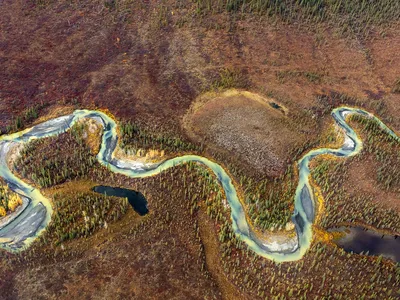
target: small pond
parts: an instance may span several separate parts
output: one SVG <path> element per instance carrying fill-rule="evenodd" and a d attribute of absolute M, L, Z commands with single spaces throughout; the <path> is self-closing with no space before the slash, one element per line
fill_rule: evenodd
<path fill-rule="evenodd" d="M 270 102 L 269 104 L 271 104 L 269 105 L 275 109 L 282 109 L 282 107 L 278 104 L 274 102 Z"/>
<path fill-rule="evenodd" d="M 110 196 L 114 196 L 123 198 L 127 198 L 129 203 L 138 214 L 142 216 L 148 214 L 147 201 L 143 194 L 139 192 L 133 190 L 116 187 L 106 186 L 101 185 L 93 187 L 93 191 L 105 195 Z"/>
<path fill-rule="evenodd" d="M 330 230 L 332 232 L 337 232 L 345 234 L 334 242 L 342 248 L 347 252 L 362 253 L 377 256 L 382 255 L 382 256 L 393 260 L 400 263 L 400 236 L 384 235 L 375 231 L 366 229 L 362 227 L 340 227 Z"/>

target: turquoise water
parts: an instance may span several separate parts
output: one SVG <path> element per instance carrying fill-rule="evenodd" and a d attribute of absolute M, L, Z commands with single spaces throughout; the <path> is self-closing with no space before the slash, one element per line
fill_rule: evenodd
<path fill-rule="evenodd" d="M 315 218 L 315 207 L 312 190 L 309 180 L 310 176 L 309 162 L 315 157 L 322 154 L 330 154 L 341 157 L 347 157 L 355 155 L 361 150 L 362 143 L 354 131 L 345 121 L 346 115 L 356 113 L 375 118 L 372 114 L 359 109 L 343 107 L 332 110 L 332 116 L 345 135 L 345 144 L 339 149 L 322 148 L 309 151 L 298 161 L 299 179 L 294 201 L 294 211 L 292 219 L 295 225 L 297 237 L 294 242 L 270 245 L 264 242 L 256 236 L 247 222 L 244 210 L 231 179 L 223 168 L 218 164 L 204 157 L 193 155 L 180 156 L 163 162 L 157 165 L 143 166 L 116 159 L 113 155 L 118 139 L 115 120 L 100 111 L 76 110 L 72 115 L 54 119 L 18 133 L 0 138 L 0 176 L 9 184 L 10 188 L 30 201 L 26 209 L 6 225 L 0 228 L 0 247 L 12 251 L 19 251 L 27 247 L 45 228 L 51 219 L 52 210 L 50 202 L 36 189 L 30 186 L 12 174 L 7 165 L 5 157 L 11 147 L 17 143 L 26 143 L 33 139 L 57 135 L 64 132 L 80 119 L 85 118 L 91 118 L 102 124 L 104 128 L 101 147 L 97 157 L 98 161 L 103 165 L 108 167 L 112 172 L 119 173 L 132 178 L 141 178 L 155 175 L 177 165 L 192 161 L 205 165 L 213 171 L 225 192 L 226 198 L 231 209 L 232 226 L 235 233 L 250 249 L 259 255 L 278 262 L 300 260 L 310 246 L 312 239 L 312 224 Z M 377 119 L 382 128 L 390 135 L 397 137 L 387 126 Z"/>

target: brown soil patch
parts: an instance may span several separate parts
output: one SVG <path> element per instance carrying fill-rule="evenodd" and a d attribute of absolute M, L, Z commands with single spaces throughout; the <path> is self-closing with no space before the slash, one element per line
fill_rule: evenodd
<path fill-rule="evenodd" d="M 261 174 L 265 173 L 271 176 L 276 176 L 284 170 L 285 164 L 290 158 L 290 151 L 296 143 L 306 139 L 305 134 L 299 132 L 294 123 L 285 114 L 285 108 L 279 109 L 274 108 L 270 105 L 277 102 L 275 100 L 262 97 L 252 93 L 233 90 L 222 93 L 211 93 L 201 97 L 196 101 L 188 112 L 184 119 L 183 125 L 188 135 L 198 142 L 204 141 L 212 150 L 221 149 L 231 156 L 235 156 L 245 165 L 249 165 Z"/>

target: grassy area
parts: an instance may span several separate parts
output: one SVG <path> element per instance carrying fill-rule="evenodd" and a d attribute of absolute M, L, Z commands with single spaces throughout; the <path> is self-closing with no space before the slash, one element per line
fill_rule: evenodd
<path fill-rule="evenodd" d="M 103 196 L 93 192 L 87 191 L 88 192 L 75 194 L 74 192 L 66 193 L 55 193 L 52 200 L 54 207 L 54 212 L 51 222 L 47 228 L 45 233 L 40 238 L 44 244 L 50 243 L 56 246 L 66 241 L 81 237 L 88 237 L 97 231 L 102 228 L 107 228 L 109 223 L 120 220 L 130 206 L 127 199 L 123 199 L 116 197 Z"/>
<path fill-rule="evenodd" d="M 245 75 L 244 73 L 239 70 L 229 69 L 228 68 L 220 71 L 217 79 L 213 81 L 211 85 L 211 89 L 219 90 L 232 89 L 236 88 L 237 89 L 245 89 L 249 87 L 250 83 L 248 79 Z"/>
<path fill-rule="evenodd" d="M 274 179 L 266 179 L 259 181 L 255 181 L 251 178 L 242 176 L 240 180 L 240 186 L 244 189 L 245 204 L 252 223 L 258 228 L 265 230 L 283 229 L 290 220 L 294 208 L 293 204 L 297 181 L 294 175 L 294 169 L 291 165 L 284 174 Z"/>
<path fill-rule="evenodd" d="M 321 83 L 322 79 L 323 79 L 324 75 L 316 72 L 309 72 L 293 70 L 288 70 L 286 71 L 280 71 L 276 72 L 276 76 L 280 83 L 285 83 L 287 80 L 292 79 L 298 77 L 303 77 L 309 81 L 310 83 L 314 83 L 318 84 Z"/>
<path fill-rule="evenodd" d="M 155 29 L 162 29 L 172 24 L 181 27 L 190 19 L 196 18 L 200 20 L 205 13 L 218 14 L 225 12 L 243 17 L 250 15 L 266 16 L 273 21 L 279 20 L 291 24 L 305 25 L 309 27 L 322 23 L 328 24 L 337 30 L 342 35 L 348 36 L 367 37 L 373 29 L 381 29 L 385 26 L 400 20 L 400 5 L 398 1 L 394 0 L 369 1 L 361 0 L 346 1 L 338 0 L 197 0 L 190 2 L 185 2 L 181 0 L 158 1 L 153 12 L 154 25 Z M 120 19 L 127 21 L 132 21 L 132 11 L 146 9 L 147 3 L 136 3 L 129 0 L 108 0 L 103 2 L 102 6 L 111 13 L 117 13 Z M 43 10 L 57 1 L 51 0 L 35 0 L 35 5 Z M 186 12 L 174 21 L 170 20 L 174 11 L 181 11 Z M 70 5 L 77 5 L 77 2 Z"/>
<path fill-rule="evenodd" d="M 187 141 L 182 138 L 162 133 L 155 133 L 155 132 L 137 124 L 129 122 L 122 122 L 119 127 L 120 141 L 120 147 L 126 152 L 136 155 L 139 150 L 145 151 L 157 149 L 166 152 L 164 153 L 185 152 L 202 152 L 202 146 L 195 145 Z"/>
<path fill-rule="evenodd" d="M 27 178 L 39 186 L 44 188 L 60 184 L 68 180 L 72 180 L 78 178 L 85 178 L 92 170 L 97 160 L 95 155 L 91 154 L 90 149 L 82 137 L 82 133 L 85 128 L 83 124 L 76 124 L 70 131 L 57 137 L 53 137 L 46 139 L 42 139 L 34 140 L 24 147 L 19 157 L 14 164 L 14 168 L 22 177 Z M 51 148 L 51 152 L 45 150 Z"/>
<path fill-rule="evenodd" d="M 313 0 L 309 1 L 299 0 L 220 0 L 215 1 L 207 0 L 196 0 L 197 10 L 200 11 L 220 12 L 224 10 L 230 12 L 255 13 L 272 17 L 278 18 L 286 22 L 295 23 L 299 22 L 313 24 L 323 22 L 333 25 L 345 34 L 367 35 L 373 27 L 386 24 L 400 20 L 400 3 L 395 0 L 370 1 L 358 0 L 351 1 L 331 0 Z"/>

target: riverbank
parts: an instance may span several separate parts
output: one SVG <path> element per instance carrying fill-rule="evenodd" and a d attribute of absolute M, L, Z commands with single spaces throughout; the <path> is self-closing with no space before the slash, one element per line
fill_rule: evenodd
<path fill-rule="evenodd" d="M 143 221 L 136 219 L 139 223 L 152 218 L 159 219 L 159 215 L 152 214 L 152 203 L 160 209 L 160 200 L 166 196 L 163 192 L 162 197 L 155 201 L 153 192 L 148 184 L 157 184 L 161 190 L 168 191 L 176 194 L 168 198 L 183 201 L 176 204 L 183 209 L 184 207 L 183 203 L 187 203 L 186 209 L 189 214 L 196 214 L 197 207 L 195 195 L 208 195 L 212 198 L 206 200 L 207 205 L 213 208 L 209 212 L 215 223 L 216 233 L 221 241 L 220 252 L 225 259 L 221 261 L 222 267 L 234 285 L 242 291 L 247 292 L 245 288 L 246 284 L 265 286 L 265 282 L 269 281 L 264 276 L 270 276 L 271 272 L 278 272 L 275 269 L 277 265 L 256 255 L 251 251 L 247 250 L 243 243 L 233 235 L 231 229 L 229 229 L 230 221 L 226 219 L 219 212 L 224 206 L 221 195 L 217 194 L 220 187 L 215 183 L 211 184 L 215 180 L 209 170 L 201 168 L 197 163 L 191 163 L 173 168 L 167 168 L 160 174 L 140 179 L 129 179 L 129 188 L 133 188 L 139 190 L 148 190 L 151 196 L 147 197 L 149 201 L 149 213 Z M 315 264 L 312 262 L 320 255 L 330 255 L 336 259 L 344 255 L 340 250 L 336 250 L 315 240 L 310 246 L 309 250 L 302 261 L 286 264 L 284 273 L 281 273 L 285 278 L 275 278 L 274 281 L 287 280 L 288 268 L 293 268 L 297 274 L 305 263 L 310 267 Z M 70 260 L 76 255 L 82 255 L 75 252 L 66 251 L 65 249 L 75 248 L 74 243 L 86 244 L 89 250 L 91 244 L 87 244 L 83 238 L 73 239 L 64 245 L 55 248 L 47 246 L 45 248 L 47 257 L 56 250 L 60 259 Z M 205 188 L 200 186 L 196 192 L 190 192 L 189 196 L 184 189 L 178 189 L 182 184 L 188 188 L 197 181 L 189 176 L 195 171 L 206 179 L 202 183 L 211 190 L 205 193 Z M 113 184 L 120 186 L 128 184 L 126 177 L 118 174 L 109 173 L 106 177 L 102 171 L 96 171 L 93 175 L 99 176 Z M 167 223 L 182 219 L 179 215 L 173 214 L 173 211 L 169 211 L 165 216 L 162 221 Z M 29 250 L 25 253 L 30 253 L 28 257 L 32 255 L 41 257 L 40 253 L 33 249 L 43 249 L 43 240 L 39 243 L 32 244 L 32 251 Z M 124 229 L 123 224 L 118 221 L 115 225 L 110 224 L 110 228 L 114 228 L 118 232 Z M 180 228 L 190 228 L 190 220 L 188 224 L 180 224 L 176 232 L 180 232 Z M 346 264 L 359 264 L 358 259 L 352 257 Z M 199 265 L 202 270 L 207 270 L 206 266 L 208 262 L 204 261 Z M 257 293 L 253 294 L 259 296 L 266 291 L 259 287 Z M 125 233 L 116 239 L 128 239 L 129 234 Z M 133 186 L 138 180 L 143 184 L 142 188 Z M 101 228 L 99 233 L 93 233 L 95 237 L 98 234 L 108 236 Z M 198 226 L 194 230 L 195 236 L 198 235 Z M 164 225 L 159 224 L 153 228 L 162 228 Z M 331 280 L 335 280 L 340 277 L 343 281 L 343 276 L 331 278 Z M 143 236 L 147 236 L 145 231 L 142 232 Z M 104 247 L 108 247 L 111 245 L 106 243 Z M 337 268 L 344 264 L 336 264 Z M 300 181 L 306 177 L 300 176 Z M 327 258 L 321 261 L 329 261 Z M 256 269 L 257 273 L 251 273 Z M 100 169 L 107 170 L 101 166 Z M 134 232 L 129 231 L 131 235 Z M 359 283 L 363 284 L 364 280 Z M 218 206 L 213 206 L 218 203 Z M 150 228 L 146 226 L 143 228 Z"/>

